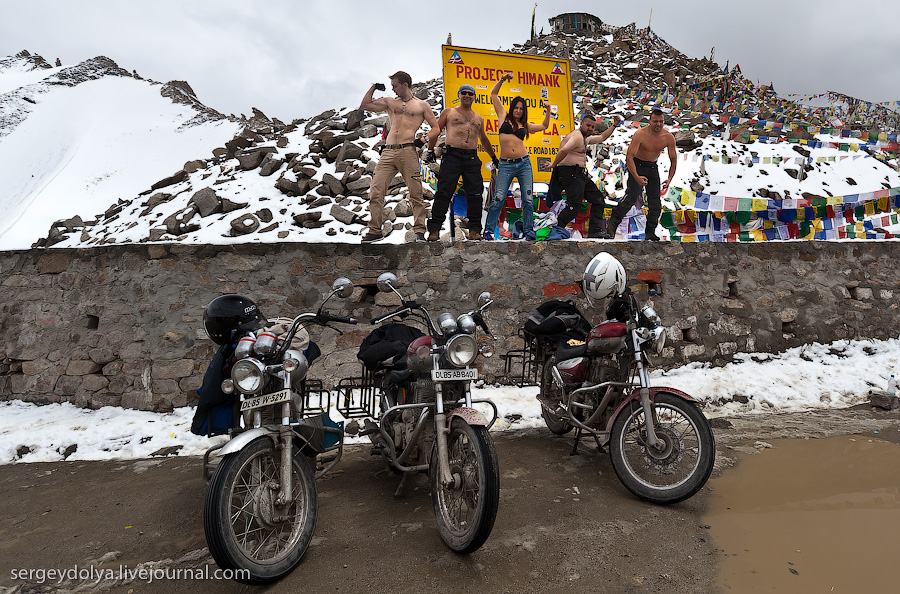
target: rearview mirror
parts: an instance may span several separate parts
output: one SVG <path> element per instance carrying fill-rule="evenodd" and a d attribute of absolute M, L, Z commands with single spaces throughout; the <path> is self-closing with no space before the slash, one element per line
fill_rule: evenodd
<path fill-rule="evenodd" d="M 332 291 L 341 298 L 347 298 L 351 296 L 354 286 L 350 280 L 344 277 L 340 277 L 333 282 Z"/>
<path fill-rule="evenodd" d="M 397 278 L 394 274 L 389 272 L 385 272 L 380 275 L 377 279 L 376 284 L 379 291 L 386 292 L 391 292 L 397 283 Z"/>

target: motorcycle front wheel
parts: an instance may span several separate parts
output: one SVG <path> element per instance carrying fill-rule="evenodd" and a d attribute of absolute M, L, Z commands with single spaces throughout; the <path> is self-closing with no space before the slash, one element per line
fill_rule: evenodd
<path fill-rule="evenodd" d="M 713 468 L 715 457 L 715 441 L 708 421 L 694 404 L 672 394 L 658 392 L 652 404 L 655 417 L 655 433 L 665 446 L 659 451 L 646 445 L 646 428 L 644 411 L 639 401 L 631 401 L 619 414 L 613 423 L 609 445 L 610 455 L 615 472 L 627 489 L 640 498 L 654 503 L 665 504 L 681 501 L 695 494 L 706 482 Z"/>
<path fill-rule="evenodd" d="M 454 483 L 446 487 L 441 484 L 437 447 L 433 451 L 430 466 L 430 477 L 432 501 L 438 529 L 442 540 L 454 553 L 465 554 L 476 550 L 487 540 L 494 524 L 499 502 L 499 471 L 496 450 L 486 427 L 470 425 L 458 417 L 453 417 L 448 438 L 449 467 Z"/>
<path fill-rule="evenodd" d="M 563 395 L 561 391 L 554 381 L 552 375 L 552 367 L 556 361 L 556 357 L 552 356 L 545 363 L 542 372 L 540 390 L 538 397 L 542 404 L 541 409 L 541 413 L 546 425 L 551 432 L 557 435 L 562 435 L 571 431 L 572 426 L 564 416 L 555 413 L 548 410 L 547 406 L 554 406 L 558 403 L 562 402 Z"/>
<path fill-rule="evenodd" d="M 280 479 L 280 454 L 269 437 L 260 437 L 238 452 L 228 455 L 220 462 L 210 482 L 204 508 L 204 528 L 210 553 L 220 568 L 233 571 L 234 580 L 249 584 L 258 584 L 276 581 L 291 571 L 301 560 L 312 538 L 317 516 L 317 489 L 313 472 L 304 456 L 294 446 L 292 461 L 292 499 L 282 506 L 276 504 Z"/>

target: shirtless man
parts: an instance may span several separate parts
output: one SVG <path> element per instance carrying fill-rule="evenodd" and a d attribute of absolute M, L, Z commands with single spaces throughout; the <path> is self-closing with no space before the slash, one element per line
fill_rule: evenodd
<path fill-rule="evenodd" d="M 675 138 L 669 131 L 664 129 L 664 114 L 660 109 L 654 109 L 651 113 L 649 126 L 640 129 L 634 134 L 626 154 L 626 161 L 630 173 L 625 196 L 613 210 L 608 223 L 608 231 L 614 235 L 619 224 L 630 209 L 636 202 L 642 191 L 646 190 L 648 209 L 645 240 L 658 241 L 655 231 L 661 212 L 660 192 L 667 189 L 676 171 L 677 159 Z M 656 161 L 664 149 L 668 150 L 670 165 L 667 181 L 660 188 L 660 179 Z"/>
<path fill-rule="evenodd" d="M 567 135 L 555 157 L 552 166 L 555 170 L 560 185 L 566 194 L 566 206 L 558 216 L 558 226 L 564 227 L 572 221 L 580 210 L 583 199 L 587 199 L 591 207 L 588 229 L 588 238 L 604 238 L 601 229 L 605 207 L 604 193 L 599 190 L 587 173 L 586 166 L 586 151 L 588 145 L 601 143 L 607 139 L 621 119 L 619 116 L 614 116 L 612 125 L 599 135 L 592 135 L 597 121 L 592 114 L 585 114 L 578 129 Z"/>
<path fill-rule="evenodd" d="M 428 241 L 437 241 L 458 182 L 462 176 L 467 203 L 467 215 L 469 222 L 468 240 L 482 240 L 482 200 L 484 189 L 480 158 L 476 155 L 479 141 L 496 166 L 499 162 L 494 150 L 485 133 L 483 118 L 472 110 L 476 92 L 471 85 L 463 84 L 458 91 L 460 107 L 443 109 L 438 119 L 437 132 L 428 134 L 428 150 L 422 159 L 433 163 L 434 157 L 432 152 L 442 130 L 446 129 L 445 143 L 431 217 L 428 221 Z"/>
<path fill-rule="evenodd" d="M 369 197 L 370 220 L 367 233 L 361 240 L 366 243 L 382 239 L 384 196 L 396 173 L 400 172 L 409 190 L 409 197 L 414 217 L 413 230 L 418 241 L 424 240 L 426 212 L 423 194 L 419 160 L 416 148 L 424 143 L 415 139 L 416 133 L 424 120 L 430 125 L 432 130 L 437 126 L 437 122 L 429 104 L 425 101 L 415 98 L 410 90 L 411 76 L 405 72 L 399 71 L 390 76 L 391 86 L 397 98 L 385 97 L 373 100 L 373 94 L 376 89 L 384 90 L 384 85 L 372 85 L 361 102 L 360 108 L 372 112 L 388 112 L 390 127 L 381 156 L 375 169 L 370 186 Z"/>

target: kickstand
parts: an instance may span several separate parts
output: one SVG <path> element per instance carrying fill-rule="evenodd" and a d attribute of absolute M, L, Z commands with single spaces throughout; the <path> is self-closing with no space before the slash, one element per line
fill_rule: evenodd
<path fill-rule="evenodd" d="M 578 427 L 575 434 L 573 448 L 571 452 L 570 451 L 570 456 L 578 455 L 578 447 L 581 436 L 582 430 L 580 427 Z"/>
<path fill-rule="evenodd" d="M 600 453 L 605 453 L 605 449 L 604 448 L 601 444 L 599 439 L 595 433 L 592 433 L 592 437 L 593 437 L 597 445 L 599 454 Z"/>
<path fill-rule="evenodd" d="M 402 497 L 402 492 L 404 488 L 407 479 L 410 473 L 404 472 L 401 478 L 400 483 L 394 493 L 394 498 L 398 498 Z"/>

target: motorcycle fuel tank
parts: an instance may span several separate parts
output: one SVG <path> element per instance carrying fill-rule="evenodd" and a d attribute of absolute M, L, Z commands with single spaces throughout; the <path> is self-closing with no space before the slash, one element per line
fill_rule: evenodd
<path fill-rule="evenodd" d="M 587 349 L 589 352 L 610 353 L 619 352 L 625 345 L 625 336 L 627 331 L 625 323 L 610 321 L 606 321 L 592 328 L 587 337 Z"/>

